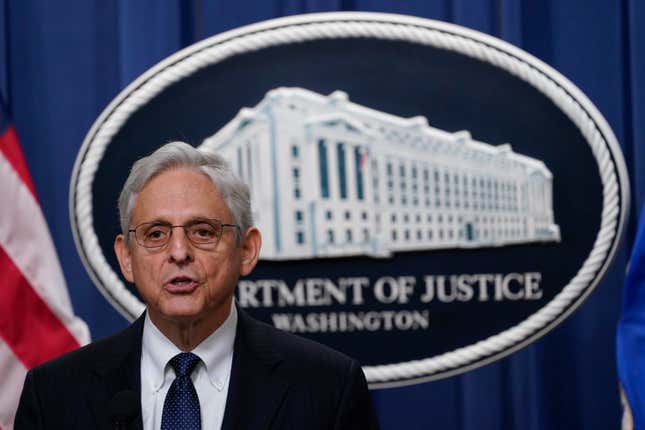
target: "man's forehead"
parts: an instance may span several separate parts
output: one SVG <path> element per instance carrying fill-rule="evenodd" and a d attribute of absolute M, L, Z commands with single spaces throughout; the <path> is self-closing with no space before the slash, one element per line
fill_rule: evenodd
<path fill-rule="evenodd" d="M 174 222 L 179 218 L 183 219 L 200 218 L 221 218 L 230 214 L 225 201 L 210 177 L 203 172 L 192 168 L 180 168 L 162 172 L 154 177 L 144 185 L 138 194 L 134 196 L 132 215 L 133 221 L 143 218 L 163 220 L 169 222 Z"/>

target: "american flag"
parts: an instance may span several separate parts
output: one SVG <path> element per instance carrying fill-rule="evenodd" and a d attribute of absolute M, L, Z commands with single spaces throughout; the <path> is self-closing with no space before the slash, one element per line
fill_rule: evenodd
<path fill-rule="evenodd" d="M 8 118 L 2 102 L 0 100 L 0 430 L 11 430 L 26 372 L 31 368 L 88 342 L 90 334 L 85 323 L 74 315 L 61 267 L 26 164 L 22 152 L 15 129 Z"/>
<path fill-rule="evenodd" d="M 618 325 L 616 337 L 617 368 L 620 384 L 621 402 L 623 406 L 622 430 L 645 429 L 645 205 L 641 210 L 640 220 L 629 263 L 623 291 L 623 301 L 620 319 Z"/>

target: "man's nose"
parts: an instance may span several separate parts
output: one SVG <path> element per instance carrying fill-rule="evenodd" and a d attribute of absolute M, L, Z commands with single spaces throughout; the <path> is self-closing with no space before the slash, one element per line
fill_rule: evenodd
<path fill-rule="evenodd" d="M 169 239 L 168 247 L 169 257 L 172 261 L 179 263 L 184 263 L 192 260 L 193 256 L 193 249 L 184 229 L 182 226 L 176 226 L 172 228 L 172 233 Z"/>

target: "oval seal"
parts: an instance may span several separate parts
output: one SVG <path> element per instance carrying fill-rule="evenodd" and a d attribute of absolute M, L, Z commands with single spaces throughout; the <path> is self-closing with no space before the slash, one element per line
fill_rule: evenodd
<path fill-rule="evenodd" d="M 330 13 L 289 17 L 247 26 L 204 40 L 162 61 L 122 91 L 93 124 L 77 157 L 71 184 L 71 221 L 77 247 L 94 282 L 111 304 L 130 320 L 139 315 L 144 306 L 133 287 L 124 283 L 111 248 L 119 227 L 115 202 L 132 162 L 170 140 L 184 140 L 203 149 L 219 151 L 251 188 L 255 221 L 264 235 L 261 262 L 251 276 L 240 280 L 236 294 L 237 303 L 258 318 L 283 329 L 323 342 L 362 361 L 370 387 L 390 387 L 445 377 L 497 360 L 543 336 L 579 306 L 601 280 L 618 246 L 628 208 L 629 192 L 625 165 L 615 137 L 598 110 L 571 82 L 538 59 L 500 40 L 455 25 L 398 15 L 363 13 Z"/>

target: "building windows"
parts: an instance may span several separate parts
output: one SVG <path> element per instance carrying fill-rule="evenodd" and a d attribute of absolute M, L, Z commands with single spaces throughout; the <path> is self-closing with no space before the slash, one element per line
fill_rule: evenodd
<path fill-rule="evenodd" d="M 297 166 L 292 169 L 293 182 L 294 186 L 294 198 L 296 199 L 300 199 L 301 195 L 300 182 L 300 170 Z"/>
<path fill-rule="evenodd" d="M 418 195 L 419 197 L 418 188 L 419 188 L 418 183 L 418 171 L 416 166 L 413 166 L 411 171 L 412 175 L 412 195 L 413 197 L 412 202 L 414 206 L 418 206 Z"/>
<path fill-rule="evenodd" d="M 348 243 L 352 243 L 353 238 L 352 237 L 352 230 L 348 229 L 346 231 L 346 242 Z"/>
<path fill-rule="evenodd" d="M 303 219 L 303 212 L 300 210 L 296 210 L 295 213 L 295 219 L 296 223 L 302 223 Z"/>
<path fill-rule="evenodd" d="M 330 229 L 327 232 L 327 241 L 329 244 L 333 244 L 334 242 L 334 231 Z"/>
<path fill-rule="evenodd" d="M 329 198 L 329 189 L 328 166 L 327 151 L 326 144 L 324 139 L 319 139 L 318 144 L 319 166 L 321 193 L 321 198 Z"/>
<path fill-rule="evenodd" d="M 338 172 L 340 199 L 347 199 L 347 190 L 346 161 L 346 157 L 344 145 L 342 142 L 336 144 L 337 154 Z"/>
<path fill-rule="evenodd" d="M 364 198 L 363 174 L 364 158 L 366 155 L 357 146 L 354 151 L 355 165 L 356 182 L 357 192 L 357 196 L 358 200 L 363 200 Z"/>
<path fill-rule="evenodd" d="M 372 185 L 372 190 L 374 202 L 378 204 L 380 202 L 379 191 L 379 172 L 378 165 L 376 160 L 372 159 L 371 162 Z"/>
<path fill-rule="evenodd" d="M 364 242 L 368 242 L 369 240 L 369 230 L 366 228 L 364 228 L 363 231 L 363 240 Z"/>
<path fill-rule="evenodd" d="M 298 158 L 299 156 L 299 147 L 296 145 L 292 145 L 291 151 L 293 159 L 294 158 Z"/>
<path fill-rule="evenodd" d="M 407 205 L 407 192 L 406 175 L 406 171 L 405 166 L 402 162 L 399 166 L 399 172 L 400 180 L 399 178 L 401 197 L 401 204 L 403 205 Z"/>
<path fill-rule="evenodd" d="M 394 192 L 393 177 L 393 169 L 392 165 L 389 161 L 386 165 L 387 182 L 388 194 L 388 200 L 389 204 L 394 204 L 394 197 L 393 190 Z"/>
<path fill-rule="evenodd" d="M 333 212 L 331 210 L 327 210 L 325 214 L 326 219 L 328 220 L 332 220 L 333 218 Z"/>
<path fill-rule="evenodd" d="M 345 220 L 351 220 L 351 212 L 349 211 L 345 211 L 344 216 L 345 214 Z"/>
<path fill-rule="evenodd" d="M 305 243 L 304 233 L 301 231 L 297 231 L 296 234 L 296 242 L 301 245 Z"/>

